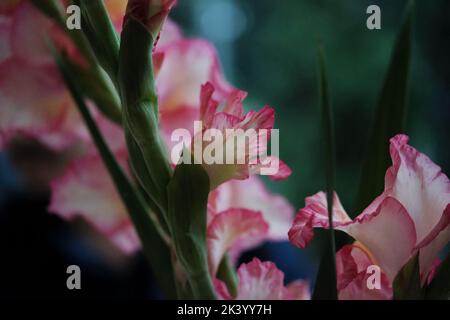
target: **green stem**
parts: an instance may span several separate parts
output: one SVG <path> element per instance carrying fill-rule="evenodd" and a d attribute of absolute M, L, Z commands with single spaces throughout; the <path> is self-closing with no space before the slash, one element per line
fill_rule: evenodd
<path fill-rule="evenodd" d="M 118 70 L 119 48 L 120 44 L 119 39 L 112 22 L 109 16 L 102 0 L 77 0 L 76 3 L 78 3 L 81 9 L 82 15 L 82 25 L 83 31 L 99 63 L 107 73 L 116 87 L 118 89 L 118 83 L 117 74 Z"/>
<path fill-rule="evenodd" d="M 217 278 L 221 280 L 226 284 L 228 289 L 232 297 L 236 296 L 237 292 L 238 279 L 234 268 L 232 264 L 228 255 L 225 255 L 220 264 L 218 270 L 217 274 Z"/>
<path fill-rule="evenodd" d="M 214 287 L 208 273 L 201 273 L 203 274 L 189 276 L 189 282 L 195 299 L 204 300 L 216 300 Z"/>
<path fill-rule="evenodd" d="M 322 117 L 324 154 L 325 162 L 326 192 L 327 190 L 327 206 L 329 226 L 328 237 L 328 245 L 326 245 L 321 261 L 313 294 L 313 299 L 326 299 L 337 300 L 337 294 L 336 258 L 335 255 L 336 250 L 335 237 L 333 223 L 333 202 L 334 192 L 335 170 L 335 153 L 334 130 L 332 111 L 328 89 L 327 76 L 325 68 L 325 62 L 323 50 L 319 49 L 319 98 Z"/>

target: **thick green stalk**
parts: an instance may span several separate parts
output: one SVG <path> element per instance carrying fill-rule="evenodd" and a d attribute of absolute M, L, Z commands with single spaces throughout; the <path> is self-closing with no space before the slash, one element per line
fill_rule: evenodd
<path fill-rule="evenodd" d="M 189 164 L 179 164 L 176 168 L 173 177 L 168 186 L 169 204 L 168 216 L 169 224 L 178 259 L 183 267 L 195 299 L 215 299 L 215 293 L 209 272 L 207 256 L 206 231 L 206 225 L 207 205 L 210 185 L 208 175 L 201 165 Z"/>
<path fill-rule="evenodd" d="M 218 270 L 217 274 L 217 278 L 221 280 L 226 284 L 230 294 L 234 297 L 237 293 L 238 279 L 236 274 L 235 269 L 232 264 L 228 255 L 225 255 L 220 264 Z"/>
<path fill-rule="evenodd" d="M 173 270 L 171 252 L 167 242 L 167 236 L 157 225 L 157 219 L 153 218 L 139 193 L 130 182 L 116 161 L 112 153 L 103 138 L 84 101 L 83 95 L 71 75 L 70 70 L 67 66 L 67 60 L 58 54 L 54 54 L 65 81 L 76 103 L 88 129 L 112 178 L 117 189 L 126 207 L 141 240 L 144 252 L 149 261 L 157 280 L 166 294 L 168 298 L 174 298 L 176 293 L 172 270 Z"/>
<path fill-rule="evenodd" d="M 123 29 L 119 59 L 119 85 L 121 94 L 123 110 L 123 125 L 127 135 L 128 145 L 132 160 L 131 164 L 139 178 L 141 174 L 147 179 L 140 179 L 142 186 L 150 197 L 162 212 L 167 212 L 167 192 L 166 188 L 171 178 L 171 169 L 166 155 L 166 151 L 160 137 L 158 123 L 158 106 L 153 74 L 152 52 L 154 41 L 146 28 L 134 19 L 129 18 Z"/>

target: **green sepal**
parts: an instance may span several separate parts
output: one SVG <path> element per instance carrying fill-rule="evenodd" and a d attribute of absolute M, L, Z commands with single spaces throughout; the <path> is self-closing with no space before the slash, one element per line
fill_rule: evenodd
<path fill-rule="evenodd" d="M 82 21 L 82 29 L 99 63 L 109 76 L 115 85 L 117 85 L 117 79 L 119 52 L 119 48 L 120 44 L 118 36 L 102 0 L 77 0 L 76 3 L 81 7 Z"/>

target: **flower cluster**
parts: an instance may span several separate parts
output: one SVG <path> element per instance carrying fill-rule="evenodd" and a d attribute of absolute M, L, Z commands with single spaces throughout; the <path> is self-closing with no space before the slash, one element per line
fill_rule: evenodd
<path fill-rule="evenodd" d="M 450 242 L 450 183 L 448 177 L 425 155 L 408 145 L 408 137 L 400 134 L 391 139 L 390 150 L 393 165 L 386 171 L 384 192 L 380 195 L 359 215 L 353 220 L 347 215 L 336 193 L 333 202 L 333 227 L 346 233 L 356 240 L 354 244 L 343 247 L 337 254 L 337 267 L 339 296 L 344 299 L 381 298 L 388 299 L 392 298 L 392 283 L 398 273 L 411 257 L 418 253 L 421 279 L 422 283 L 430 282 L 434 274 L 433 270 L 439 265 L 439 253 Z M 300 209 L 289 232 L 290 241 L 299 248 L 305 248 L 313 237 L 313 228 L 329 228 L 326 196 L 322 191 L 306 199 L 306 207 Z M 367 268 L 371 265 L 378 265 L 382 272 L 382 290 L 370 290 L 367 286 Z"/>
<path fill-rule="evenodd" d="M 9 46 L 2 51 L 0 65 L 0 129 L 2 148 L 7 149 L 16 136 L 32 138 L 55 150 L 67 150 L 77 145 L 76 152 L 63 174 L 51 182 L 51 199 L 48 210 L 66 219 L 82 216 L 126 253 L 131 253 L 139 248 L 140 242 L 117 191 L 61 79 L 47 43 L 49 35 L 60 46 L 82 61 L 82 57 L 56 24 L 46 17 L 27 1 L 18 1 L 1 12 L 1 37 Z M 164 23 L 152 53 L 158 97 L 159 128 L 167 149 L 171 150 L 170 134 L 176 128 L 192 129 L 194 120 L 204 120 L 208 126 L 223 129 L 230 127 L 273 128 L 275 111 L 269 107 L 245 113 L 242 102 L 247 93 L 234 88 L 224 79 L 214 47 L 206 40 L 185 38 L 174 21 L 168 20 Z M 246 163 L 226 169 L 205 167 L 212 181 L 217 181 L 208 199 L 207 228 L 208 257 L 211 276 L 215 278 L 219 264 L 227 253 L 235 264 L 241 252 L 256 246 L 267 240 L 278 241 L 287 239 L 286 231 L 292 223 L 294 210 L 287 200 L 268 191 L 260 179 L 252 175 L 257 169 Z M 273 263 L 256 260 L 242 265 L 238 271 L 238 288 L 237 299 L 256 298 L 305 299 L 310 296 L 307 282 L 298 281 L 285 288 L 283 282 L 283 274 Z M 128 165 L 129 157 L 122 128 L 91 107 L 96 121 L 120 165 L 131 175 Z M 105 1 L 116 31 L 121 31 L 126 1 Z M 128 5 L 127 19 L 140 19 L 139 0 L 134 4 Z M 232 298 L 225 286 L 218 278 L 215 282 L 218 295 L 223 298 Z M 151 25 L 163 23 L 163 13 L 157 17 L 142 17 Z M 290 170 L 283 162 L 278 179 L 290 176 Z M 172 3 L 154 7 L 157 12 L 167 11 Z"/>

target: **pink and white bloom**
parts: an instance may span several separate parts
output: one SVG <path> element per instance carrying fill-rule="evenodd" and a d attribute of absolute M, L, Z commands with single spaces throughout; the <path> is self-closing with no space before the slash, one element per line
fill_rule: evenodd
<path fill-rule="evenodd" d="M 255 258 L 252 262 L 240 266 L 237 273 L 238 279 L 237 295 L 233 297 L 229 292 L 226 284 L 216 278 L 218 267 L 227 252 L 235 263 L 241 252 L 261 244 L 268 239 L 281 240 L 285 238 L 285 230 L 283 236 L 279 227 L 289 223 L 292 218 L 292 208 L 284 199 L 276 195 L 269 194 L 257 177 L 253 177 L 248 180 L 242 181 L 228 181 L 210 194 L 208 205 L 208 221 L 207 234 L 208 258 L 211 276 L 214 280 L 217 295 L 220 299 L 253 300 L 267 299 L 284 300 L 305 300 L 310 299 L 310 292 L 308 282 L 298 280 L 284 287 L 284 274 L 271 262 L 262 262 Z"/>
<path fill-rule="evenodd" d="M 231 300 L 231 299 L 238 300 L 310 300 L 310 291 L 308 283 L 301 280 L 295 281 L 286 286 L 284 284 L 284 273 L 278 269 L 274 263 L 270 262 L 262 262 L 255 257 L 251 262 L 240 266 L 237 272 L 238 280 L 237 295 L 234 297 L 231 296 L 225 284 L 221 281 L 216 279 L 215 282 L 216 291 L 220 299 Z"/>
<path fill-rule="evenodd" d="M 193 40 L 183 39 L 176 25 L 168 20 L 163 27 L 160 40 L 154 51 L 154 57 L 159 57 L 162 63 L 155 82 L 159 93 L 159 104 L 161 116 L 160 126 L 162 132 L 169 127 L 187 126 L 187 118 L 180 117 L 179 122 L 177 116 L 185 114 L 183 110 L 191 110 L 197 120 L 200 116 L 200 98 L 201 83 L 211 81 L 221 87 L 215 96 L 219 98 L 234 89 L 224 80 L 221 74 L 215 50 L 210 44 L 202 40 Z M 52 201 L 50 206 L 51 210 L 65 217 L 77 214 L 92 222 L 97 229 L 108 236 L 112 233 L 107 230 L 114 229 L 116 239 L 123 230 L 125 238 L 129 230 L 123 227 L 126 214 L 125 207 L 114 205 L 114 210 L 109 209 L 109 222 L 105 227 L 100 210 L 109 206 L 101 203 L 114 204 L 121 201 L 105 168 L 92 143 L 88 143 L 88 150 L 83 157 L 72 164 L 80 170 L 74 170 L 70 167 L 64 175 L 52 183 Z M 285 231 L 290 224 L 293 216 L 293 208 L 281 197 L 270 194 L 261 182 L 255 179 L 239 183 L 230 180 L 230 185 L 224 184 L 222 189 L 214 192 L 215 204 L 210 206 L 209 215 L 212 225 L 235 232 L 234 227 L 237 222 L 234 215 L 241 211 L 248 211 L 247 217 L 255 223 L 255 229 L 263 231 L 260 236 L 241 241 L 233 241 L 233 247 L 223 246 L 219 248 L 224 253 L 230 249 L 233 257 L 237 257 L 242 251 L 262 243 L 265 239 L 276 240 L 286 240 Z M 92 182 L 82 177 L 81 167 L 84 163 L 97 168 L 95 179 L 100 179 L 105 186 L 97 198 L 98 205 L 91 208 L 85 203 L 80 203 L 78 198 L 63 197 L 64 191 L 76 188 L 90 190 Z M 97 123 L 106 138 L 112 151 L 122 158 L 127 154 L 122 129 L 98 114 Z M 127 244 L 124 249 L 139 247 L 138 242 L 131 246 Z M 238 199 L 235 190 L 242 190 Z M 211 232 L 218 232 L 216 228 L 210 227 Z M 219 218 L 213 218 L 229 211 Z M 87 166 L 85 170 L 93 170 Z M 222 244 L 223 237 L 218 242 Z"/>
<path fill-rule="evenodd" d="M 369 268 L 374 265 L 373 258 L 365 247 L 356 241 L 354 244 L 345 246 L 336 253 L 337 289 L 339 294 L 338 298 L 341 300 L 388 300 L 392 299 L 392 286 L 386 274 L 382 270 L 380 276 L 380 289 L 376 288 L 370 289 L 367 283 L 372 281 L 369 277 L 372 275 Z"/>
<path fill-rule="evenodd" d="M 0 147 L 4 147 L 18 134 L 37 139 L 50 147 L 58 150 L 66 147 L 85 134 L 84 130 L 78 125 L 79 119 L 68 93 L 63 83 L 46 42 L 46 37 L 52 36 L 58 45 L 64 47 L 73 57 L 77 58 L 76 52 L 58 27 L 37 10 L 29 1 L 17 1 L 9 10 L 0 12 L 0 33 L 6 48 L 0 60 L 0 101 L 2 105 L 0 112 Z"/>
<path fill-rule="evenodd" d="M 180 161 L 187 163 L 194 161 L 202 164 L 209 176 L 211 191 L 226 181 L 235 179 L 244 180 L 255 174 L 262 174 L 263 170 L 272 169 L 269 176 L 274 180 L 286 179 L 291 173 L 290 168 L 275 156 L 267 156 L 268 142 L 274 126 L 275 113 L 273 109 L 267 106 L 259 111 L 244 112 L 243 101 L 248 93 L 235 89 L 220 101 L 214 99 L 215 87 L 209 82 L 202 86 L 200 101 L 200 121 L 185 124 L 185 128 L 189 126 L 194 129 L 193 138 L 187 142 L 184 138 L 171 152 L 172 161 L 178 163 L 177 156 L 184 152 Z M 209 151 L 210 156 L 206 153 L 209 149 L 214 151 Z M 179 148 L 180 144 L 184 148 Z"/>
<path fill-rule="evenodd" d="M 163 34 L 155 49 L 155 53 L 160 53 L 164 55 L 164 59 L 159 73 L 156 79 L 156 83 L 160 116 L 160 126 L 162 136 L 167 146 L 170 151 L 174 144 L 171 140 L 171 136 L 174 130 L 180 128 L 187 129 L 193 136 L 193 122 L 200 119 L 200 102 L 202 84 L 209 82 L 213 84 L 216 89 L 214 93 L 214 98 L 218 99 L 222 99 L 235 90 L 224 78 L 221 69 L 215 48 L 211 44 L 204 40 L 200 39 L 187 39 L 180 36 L 169 42 L 164 40 L 166 39 Z M 172 29 L 172 27 L 166 23 L 163 29 Z"/>
<path fill-rule="evenodd" d="M 352 220 L 344 210 L 336 194 L 333 207 L 333 222 L 335 229 L 343 231 L 350 235 L 364 247 L 373 265 L 379 265 L 391 283 L 399 271 L 413 255 L 419 251 L 422 282 L 426 281 L 433 268 L 435 260 L 440 252 L 450 240 L 450 184 L 446 175 L 442 173 L 440 167 L 435 164 L 425 155 L 408 145 L 408 137 L 404 135 L 398 135 L 391 139 L 390 150 L 393 165 L 386 171 L 384 192 L 373 201 L 359 216 Z M 292 243 L 303 249 L 313 237 L 313 228 L 329 228 L 328 222 L 326 198 L 325 193 L 321 192 L 311 197 L 306 199 L 306 207 L 299 211 L 289 232 L 289 237 Z"/>
<path fill-rule="evenodd" d="M 100 232 L 105 235 L 122 250 L 127 253 L 133 252 L 140 246 L 138 237 L 129 218 L 123 203 L 99 154 L 95 154 L 79 159 L 72 161 L 63 176 L 56 179 L 51 183 L 51 201 L 48 211 L 57 213 L 60 216 L 69 220 L 81 216 L 93 225 Z M 123 152 L 116 152 L 116 157 L 123 169 L 127 169 L 127 153 Z"/>
<path fill-rule="evenodd" d="M 47 42 L 50 35 L 57 45 L 63 48 L 79 65 L 85 63 L 69 39 L 56 24 L 45 16 L 28 1 L 21 0 L 4 3 L 0 9 L 0 39 L 2 44 L 0 50 L 0 102 L 2 106 L 0 110 L 0 149 L 6 148 L 11 140 L 18 136 L 35 139 L 52 149 L 59 151 L 80 142 L 90 144 L 89 135 L 67 90 L 52 56 Z M 121 21 L 125 12 L 126 0 L 106 0 L 105 4 L 115 25 L 121 27 Z M 162 44 L 178 39 L 180 33 L 177 27 L 169 21 L 161 32 Z M 165 56 L 161 50 L 154 53 L 155 67 L 157 72 Z"/>
<path fill-rule="evenodd" d="M 231 180 L 223 184 L 210 193 L 208 207 L 211 216 L 232 208 L 244 208 L 261 213 L 262 217 L 269 227 L 266 240 L 279 241 L 288 241 L 287 232 L 292 223 L 294 215 L 294 209 L 290 203 L 281 195 L 271 193 L 258 176 L 252 176 L 245 180 Z"/>

